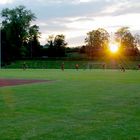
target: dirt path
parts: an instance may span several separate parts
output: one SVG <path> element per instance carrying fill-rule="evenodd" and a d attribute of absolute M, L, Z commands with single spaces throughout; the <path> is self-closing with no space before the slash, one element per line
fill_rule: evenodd
<path fill-rule="evenodd" d="M 0 87 L 9 86 L 21 85 L 26 84 L 36 83 L 45 82 L 50 82 L 53 80 L 43 80 L 31 79 L 33 80 L 29 79 L 0 79 Z"/>

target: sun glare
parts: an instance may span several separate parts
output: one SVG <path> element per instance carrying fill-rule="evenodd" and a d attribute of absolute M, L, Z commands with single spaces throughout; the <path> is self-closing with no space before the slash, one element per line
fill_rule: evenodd
<path fill-rule="evenodd" d="M 110 43 L 109 46 L 110 51 L 113 53 L 114 53 L 118 52 L 119 46 L 119 45 L 114 43 Z"/>

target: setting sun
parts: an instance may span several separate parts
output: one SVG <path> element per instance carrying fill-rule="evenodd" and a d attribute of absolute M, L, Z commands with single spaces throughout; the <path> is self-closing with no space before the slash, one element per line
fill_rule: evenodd
<path fill-rule="evenodd" d="M 114 43 L 110 43 L 109 46 L 110 51 L 113 53 L 114 53 L 118 52 L 119 46 L 119 45 Z"/>

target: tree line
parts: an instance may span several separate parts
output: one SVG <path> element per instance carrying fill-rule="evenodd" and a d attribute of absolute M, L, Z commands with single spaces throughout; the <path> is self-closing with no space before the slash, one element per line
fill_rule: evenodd
<path fill-rule="evenodd" d="M 102 28 L 98 28 L 97 30 L 93 30 L 88 33 L 87 34 L 87 38 L 84 40 L 86 41 L 85 52 L 87 52 L 89 56 L 93 57 L 94 56 L 103 56 L 108 55 L 107 50 L 108 52 L 109 46 L 108 48 L 110 42 L 114 42 L 119 45 L 119 52 L 121 55 L 129 57 L 130 56 L 134 56 L 139 55 L 139 49 L 138 49 L 140 45 L 140 35 L 138 34 L 133 35 L 130 31 L 129 28 L 130 27 L 121 27 L 114 33 L 112 41 L 111 38 L 112 38 L 110 34 L 104 29 Z"/>
<path fill-rule="evenodd" d="M 66 54 L 67 50 L 71 51 L 75 49 L 69 48 L 66 46 L 68 45 L 65 40 L 65 36 L 62 34 L 54 36 L 49 36 L 47 43 L 43 46 L 40 44 L 39 39 L 41 34 L 39 31 L 39 26 L 37 25 L 31 25 L 32 21 L 36 20 L 36 17 L 34 13 L 33 14 L 31 10 L 27 10 L 25 6 L 19 6 L 17 7 L 12 9 L 6 8 L 1 11 L 1 16 L 3 20 L 2 22 L 1 29 L 1 37 L 2 65 L 7 64 L 14 60 L 26 58 L 30 59 L 37 58 L 44 56 L 51 57 L 66 57 Z M 105 29 L 101 28 L 98 28 L 100 29 L 90 31 L 87 35 L 87 36 L 85 40 L 86 45 L 83 46 L 75 50 L 85 54 L 90 57 L 99 56 L 97 57 L 102 56 L 106 54 L 106 50 L 107 50 L 110 39 L 110 35 L 109 34 Z M 135 55 L 139 54 L 138 46 L 140 46 L 140 36 L 139 34 L 133 35 L 130 31 L 128 27 L 122 27 L 115 32 L 115 41 L 120 43 L 121 44 L 121 48 L 122 54 L 135 56 Z"/>

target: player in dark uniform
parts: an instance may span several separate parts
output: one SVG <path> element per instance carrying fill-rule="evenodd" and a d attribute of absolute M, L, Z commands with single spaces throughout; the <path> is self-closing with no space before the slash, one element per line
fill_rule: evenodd
<path fill-rule="evenodd" d="M 27 65 L 26 62 L 23 62 L 23 70 L 26 70 L 27 69 Z"/>
<path fill-rule="evenodd" d="M 124 72 L 125 72 L 125 67 L 122 65 L 120 65 L 120 70 Z"/>
<path fill-rule="evenodd" d="M 64 61 L 61 65 L 61 70 L 64 71 Z"/>
<path fill-rule="evenodd" d="M 138 68 L 140 71 L 140 64 L 138 64 Z"/>
<path fill-rule="evenodd" d="M 75 64 L 76 71 L 77 70 L 79 69 L 79 65 L 77 64 Z"/>

